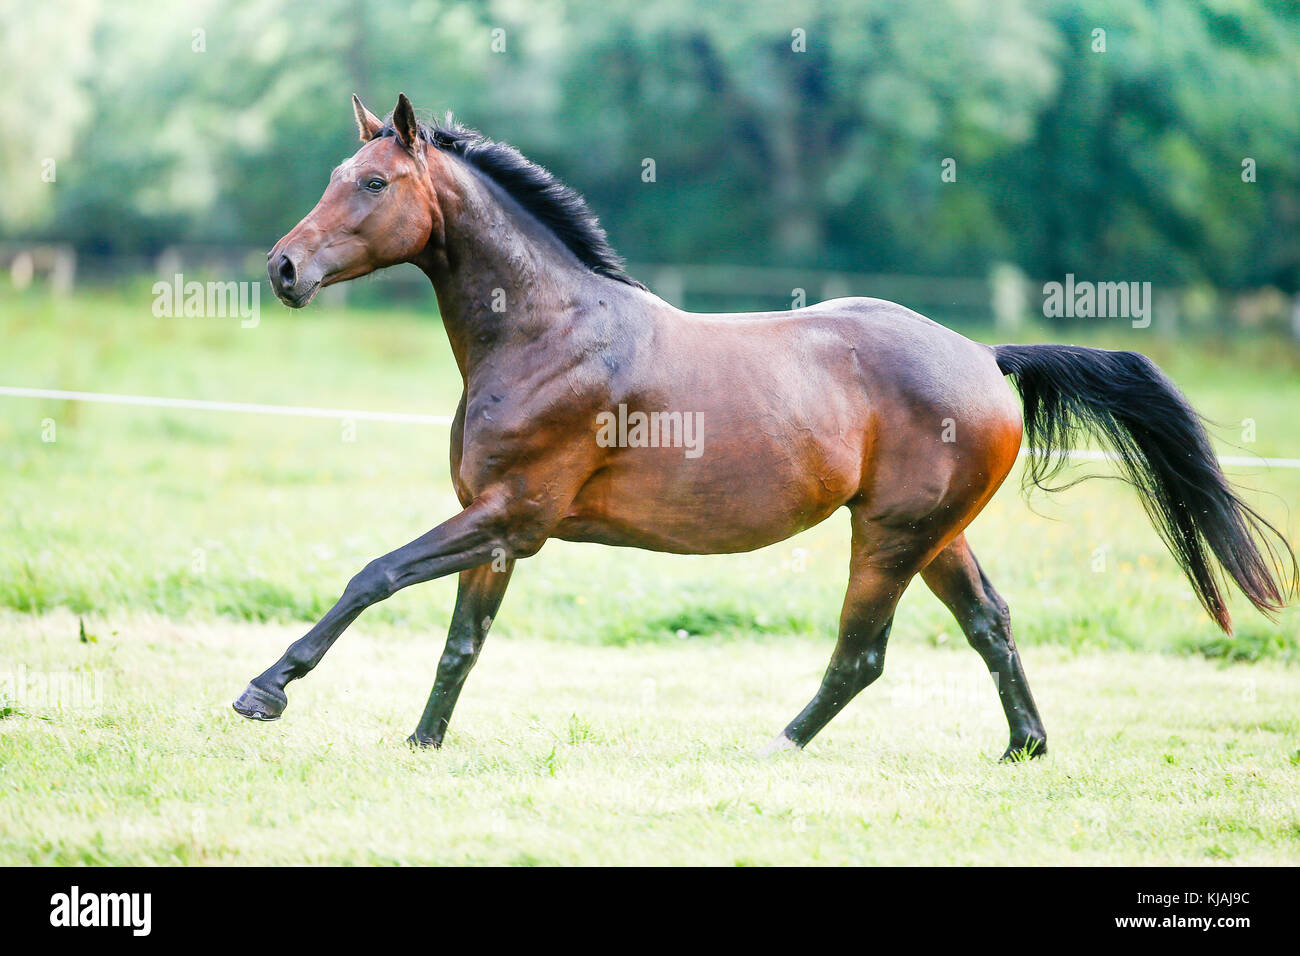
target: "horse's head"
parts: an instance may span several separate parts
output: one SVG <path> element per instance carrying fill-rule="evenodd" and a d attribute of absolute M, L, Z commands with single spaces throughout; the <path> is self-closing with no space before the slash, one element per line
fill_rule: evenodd
<path fill-rule="evenodd" d="M 428 168 L 430 162 L 438 163 L 438 151 L 423 140 L 410 101 L 401 93 L 388 126 L 368 111 L 354 94 L 353 105 L 363 146 L 349 159 L 333 170 L 328 186 L 314 209 L 268 253 L 268 270 L 273 291 L 286 304 L 297 309 L 308 304 L 320 288 L 416 258 L 442 230 L 441 216 Z"/>

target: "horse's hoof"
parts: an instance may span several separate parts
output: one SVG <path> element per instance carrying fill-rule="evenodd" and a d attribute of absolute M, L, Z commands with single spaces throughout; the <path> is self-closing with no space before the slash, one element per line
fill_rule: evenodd
<path fill-rule="evenodd" d="M 442 741 L 421 735 L 418 732 L 411 735 L 407 738 L 407 743 L 413 750 L 434 749 L 440 749 Z"/>
<path fill-rule="evenodd" d="M 1047 752 L 1047 747 L 1045 739 L 1039 738 L 1030 738 L 1022 744 L 1009 746 L 1000 759 L 1003 763 L 1010 762 L 1014 763 L 1027 762 L 1028 760 L 1044 756 Z"/>
<path fill-rule="evenodd" d="M 250 683 L 246 689 L 232 705 L 236 712 L 248 719 L 264 721 L 272 721 L 280 718 L 287 703 L 287 696 L 282 692 L 269 691 Z"/>

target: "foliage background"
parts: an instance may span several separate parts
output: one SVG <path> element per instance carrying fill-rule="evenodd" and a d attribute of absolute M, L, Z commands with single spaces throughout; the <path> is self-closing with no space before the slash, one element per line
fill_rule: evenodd
<path fill-rule="evenodd" d="M 267 244 L 315 202 L 329 169 L 352 148 L 351 91 L 383 114 L 401 89 L 432 114 L 452 109 L 466 122 L 515 145 L 585 192 L 622 252 L 634 261 L 785 265 L 866 272 L 983 276 L 996 261 L 1012 262 L 1033 277 L 1089 276 L 1242 289 L 1300 291 L 1300 8 L 1290 0 L 954 0 L 843 2 L 630 3 L 625 0 L 414 0 L 209 0 L 195 3 L 3 0 L 5 81 L 0 97 L 0 173 L 10 188 L 0 208 L 2 236 L 72 241 L 81 252 L 154 255 L 172 242 Z M 57 161 L 57 187 L 39 178 L 46 157 Z M 957 160 L 957 183 L 939 178 L 944 158 Z M 657 183 L 641 181 L 644 158 L 656 160 Z M 1257 182 L 1242 182 L 1245 158 L 1257 163 Z M 791 50 L 795 29 L 806 31 L 806 53 Z M 505 51 L 492 51 L 494 29 L 504 30 Z M 1105 31 L 1105 53 L 1094 50 L 1097 29 Z"/>

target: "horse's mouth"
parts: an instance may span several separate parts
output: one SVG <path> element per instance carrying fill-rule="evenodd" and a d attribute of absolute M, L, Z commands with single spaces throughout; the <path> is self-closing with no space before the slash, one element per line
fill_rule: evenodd
<path fill-rule="evenodd" d="M 296 294 L 276 288 L 276 294 L 282 303 L 291 308 L 296 309 L 302 309 L 311 302 L 323 284 L 318 280 L 304 291 Z"/>

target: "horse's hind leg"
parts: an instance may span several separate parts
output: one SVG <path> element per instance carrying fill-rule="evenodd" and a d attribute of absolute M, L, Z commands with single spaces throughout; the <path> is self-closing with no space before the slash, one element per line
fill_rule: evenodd
<path fill-rule="evenodd" d="M 908 535 L 873 525 L 855 510 L 853 517 L 853 541 L 849 583 L 842 611 L 837 644 L 816 696 L 766 749 L 764 753 L 803 747 L 858 693 L 882 674 L 887 642 L 896 603 L 918 568 L 926 547 Z"/>
<path fill-rule="evenodd" d="M 1008 607 L 986 577 L 962 534 L 940 552 L 921 573 L 928 587 L 951 611 L 970 643 L 981 656 L 994 677 L 1010 731 L 1010 743 L 1003 760 L 1020 755 L 1039 756 L 1046 752 L 1046 735 L 1028 684 L 1012 634 Z"/>

